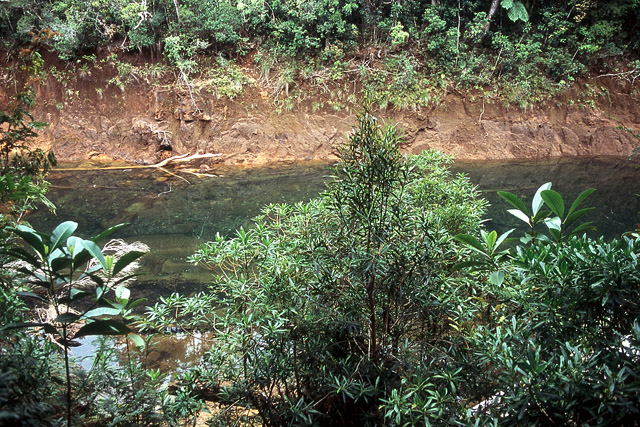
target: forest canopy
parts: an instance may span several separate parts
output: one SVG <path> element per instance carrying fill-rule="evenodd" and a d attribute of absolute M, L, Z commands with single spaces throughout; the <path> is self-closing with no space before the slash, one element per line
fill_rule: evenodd
<path fill-rule="evenodd" d="M 365 94 L 377 101 L 375 93 L 390 83 L 384 76 L 399 75 L 392 83 L 392 91 L 404 93 L 402 99 L 388 99 L 389 103 L 399 107 L 414 107 L 429 104 L 436 95 L 418 90 L 419 86 L 451 86 L 460 90 L 500 85 L 508 102 L 515 102 L 520 98 L 535 102 L 572 84 L 576 77 L 595 67 L 599 73 L 639 75 L 640 69 L 637 53 L 639 45 L 639 2 L 635 0 L 600 1 L 596 0 L 551 1 L 547 0 L 410 0 L 389 2 L 378 0 L 319 0 L 315 1 L 269 0 L 196 1 L 192 0 L 4 0 L 0 14 L 0 38 L 9 51 L 34 45 L 50 47 L 60 58 L 71 61 L 92 55 L 103 46 L 116 47 L 122 51 L 141 52 L 152 59 L 162 57 L 184 77 L 199 72 L 198 57 L 216 55 L 223 59 L 238 59 L 252 52 L 259 69 L 268 71 L 277 62 L 288 80 L 311 78 L 315 66 L 330 70 L 331 80 L 340 80 L 353 71 L 368 89 Z M 348 66 L 352 60 L 368 56 L 368 60 L 354 68 Z M 291 66 L 296 60 L 308 65 Z"/>

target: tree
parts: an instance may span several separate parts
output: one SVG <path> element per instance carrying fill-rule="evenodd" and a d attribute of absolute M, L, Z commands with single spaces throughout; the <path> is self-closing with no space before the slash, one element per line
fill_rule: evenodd
<path fill-rule="evenodd" d="M 219 416 L 238 415 L 241 407 L 255 407 L 264 425 L 298 424 L 314 422 L 347 424 L 365 419 L 381 420 L 377 405 L 414 369 L 414 361 L 439 359 L 444 353 L 433 344 L 452 333 L 447 322 L 453 308 L 442 294 L 443 287 L 451 286 L 447 278 L 460 249 L 452 237 L 461 230 L 475 230 L 485 204 L 476 198 L 475 190 L 464 176 L 450 177 L 446 166 L 452 159 L 435 152 L 405 158 L 398 151 L 403 139 L 393 126 L 381 126 L 371 114 L 363 114 L 345 146 L 340 149 L 340 162 L 327 192 L 309 203 L 267 206 L 249 230 L 239 229 L 232 240 L 219 237 L 203 246 L 192 260 L 215 271 L 214 290 L 225 297 L 219 302 L 225 306 L 210 326 L 217 331 L 214 345 L 198 372 L 200 384 L 209 384 L 226 408 Z M 211 321 L 211 316 L 201 316 L 201 328 Z"/>

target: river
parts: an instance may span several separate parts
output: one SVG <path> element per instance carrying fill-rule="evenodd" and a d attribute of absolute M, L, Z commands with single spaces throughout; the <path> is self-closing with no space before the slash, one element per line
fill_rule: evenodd
<path fill-rule="evenodd" d="M 117 235 L 129 241 L 136 240 L 149 244 L 151 251 L 142 260 L 142 276 L 133 287 L 135 294 L 153 294 L 164 295 L 177 291 L 189 294 L 203 288 L 209 280 L 208 272 L 187 263 L 186 258 L 217 233 L 228 235 L 241 226 L 250 226 L 250 220 L 266 204 L 309 200 L 323 190 L 331 172 L 328 164 L 300 164 L 255 168 L 227 168 L 209 172 L 210 177 L 199 177 L 177 170 L 169 172 L 156 169 L 78 170 L 75 165 L 66 165 L 50 174 L 51 187 L 49 197 L 57 207 L 56 215 L 42 210 L 27 217 L 37 228 L 50 232 L 60 221 L 73 220 L 79 222 L 79 232 L 88 237 L 110 226 L 124 222 L 131 223 Z M 569 204 L 581 190 L 591 187 L 598 189 L 584 204 L 597 209 L 587 217 L 598 225 L 597 234 L 610 239 L 635 228 L 640 221 L 640 164 L 623 158 L 570 158 L 539 161 L 491 161 L 453 164 L 453 173 L 464 172 L 490 202 L 486 228 L 502 230 L 518 225 L 516 219 L 505 211 L 511 207 L 496 195 L 497 190 L 507 190 L 519 196 L 527 203 L 541 184 L 551 181 Z"/>

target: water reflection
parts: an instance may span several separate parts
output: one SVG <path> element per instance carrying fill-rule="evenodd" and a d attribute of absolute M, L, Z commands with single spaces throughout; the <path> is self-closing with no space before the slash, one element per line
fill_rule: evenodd
<path fill-rule="evenodd" d="M 307 201 L 323 190 L 330 171 L 327 164 L 301 164 L 257 169 L 228 169 L 216 171 L 217 177 L 202 179 L 182 174 L 189 182 L 173 174 L 154 169 L 86 170 L 56 171 L 48 177 L 52 185 L 49 197 L 57 207 L 57 216 L 40 210 L 27 218 L 39 229 L 51 231 L 62 220 L 73 220 L 79 223 L 79 230 L 88 236 L 121 222 L 131 223 L 116 236 L 132 241 L 138 240 L 148 244 L 152 251 L 141 259 L 143 276 L 131 287 L 132 299 L 146 297 L 152 302 L 175 291 L 188 296 L 205 288 L 211 276 L 208 272 L 188 264 L 185 259 L 217 232 L 228 235 L 241 226 L 248 226 L 252 217 L 258 214 L 262 206 L 270 203 Z M 512 161 L 508 162 L 456 163 L 453 171 L 466 173 L 490 203 L 487 228 L 502 231 L 520 224 L 505 210 L 510 207 L 496 195 L 497 190 L 508 190 L 519 196 L 529 205 L 535 191 L 543 183 L 551 181 L 569 204 L 584 189 L 593 187 L 598 190 L 584 205 L 597 207 L 589 216 L 599 227 L 597 234 L 612 238 L 635 228 L 640 219 L 640 170 L 635 164 L 619 158 L 593 158 L 589 159 L 556 159 L 541 161 Z M 196 362 L 207 346 L 207 336 L 179 335 L 157 338 L 156 344 L 149 349 L 148 362 L 165 372 L 187 367 Z M 95 346 L 88 342 L 73 351 L 77 356 L 93 356 Z M 84 360 L 90 366 L 91 361 L 89 357 Z"/>
<path fill-rule="evenodd" d="M 55 172 L 48 178 L 52 184 L 50 198 L 58 208 L 56 217 L 42 210 L 27 218 L 38 228 L 50 230 L 61 221 L 71 219 L 80 223 L 79 230 L 89 235 L 121 222 L 131 223 L 117 236 L 130 240 L 139 240 L 151 246 L 151 252 L 142 259 L 143 276 L 133 288 L 134 296 L 165 295 L 178 291 L 188 294 L 201 290 L 210 278 L 207 272 L 186 263 L 186 258 L 218 232 L 227 235 L 240 226 L 247 226 L 264 205 L 277 202 L 292 202 L 308 200 L 324 189 L 330 170 L 328 165 L 315 163 L 248 169 L 221 169 L 216 171 L 217 177 L 201 179 L 178 171 L 174 174 L 155 169 L 133 169 L 81 171 L 68 170 Z M 505 210 L 510 207 L 495 194 L 499 190 L 507 190 L 519 195 L 527 204 L 540 184 L 551 181 L 569 204 L 584 188 L 593 187 L 599 190 L 587 200 L 584 206 L 596 206 L 596 210 L 588 217 L 598 225 L 598 233 L 610 238 L 619 236 L 622 232 L 634 229 L 639 221 L 640 201 L 636 194 L 640 191 L 640 171 L 636 164 L 621 158 L 591 158 L 587 159 L 555 159 L 540 161 L 510 161 L 454 164 L 454 171 L 466 173 L 490 203 L 488 228 L 502 230 L 520 225 Z"/>

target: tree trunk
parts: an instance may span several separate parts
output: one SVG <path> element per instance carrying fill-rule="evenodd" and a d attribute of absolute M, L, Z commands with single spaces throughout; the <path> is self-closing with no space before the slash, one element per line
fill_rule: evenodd
<path fill-rule="evenodd" d="M 499 5 L 499 0 L 492 0 L 490 8 L 487 17 L 487 21 L 484 28 L 484 33 L 479 43 L 480 45 L 483 42 L 486 36 L 490 29 L 491 21 L 497 10 Z"/>

